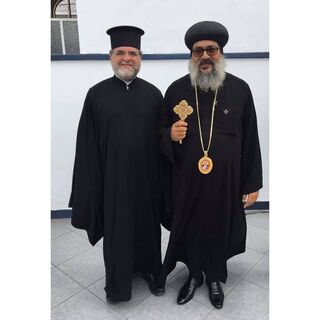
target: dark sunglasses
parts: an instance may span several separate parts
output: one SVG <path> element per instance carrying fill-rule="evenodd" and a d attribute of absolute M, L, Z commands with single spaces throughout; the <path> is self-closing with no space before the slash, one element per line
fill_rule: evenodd
<path fill-rule="evenodd" d="M 199 47 L 197 47 L 192 50 L 191 49 L 192 54 L 196 57 L 201 57 L 204 53 L 205 50 L 210 57 L 211 57 L 217 54 L 217 53 L 220 49 L 219 47 L 213 46 L 209 46 L 205 48 Z"/>

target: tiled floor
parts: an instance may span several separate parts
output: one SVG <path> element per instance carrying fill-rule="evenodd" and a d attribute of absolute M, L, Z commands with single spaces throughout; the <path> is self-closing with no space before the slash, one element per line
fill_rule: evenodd
<path fill-rule="evenodd" d="M 102 250 L 102 241 L 93 247 L 88 243 L 85 231 L 74 229 L 70 223 L 70 219 L 52 219 L 52 274 L 51 279 L 52 285 L 52 320 L 120 320 L 161 320 L 205 320 L 267 320 L 269 316 L 269 245 L 269 214 L 264 212 L 257 212 L 247 215 L 248 230 L 247 243 L 247 249 L 245 253 L 232 258 L 228 262 L 228 270 L 229 274 L 227 282 L 223 287 L 225 294 L 225 301 L 223 309 L 219 310 L 213 308 L 208 298 L 207 289 L 205 284 L 197 290 L 193 299 L 188 303 L 181 306 L 176 303 L 177 292 L 187 278 L 187 271 L 183 264 L 178 263 L 176 269 L 169 275 L 165 295 L 160 297 L 152 296 L 145 282 L 137 275 L 133 280 L 132 299 L 128 302 L 111 305 L 106 302 L 104 289 L 104 270 Z M 169 233 L 163 228 L 162 241 L 162 249 L 164 254 L 168 241 Z"/>

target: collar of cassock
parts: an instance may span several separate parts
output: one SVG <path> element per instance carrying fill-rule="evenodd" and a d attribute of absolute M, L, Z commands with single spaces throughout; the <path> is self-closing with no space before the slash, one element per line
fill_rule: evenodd
<path fill-rule="evenodd" d="M 126 84 L 127 90 L 129 86 L 135 79 L 135 78 L 130 81 L 126 81 L 122 79 L 115 74 L 116 79 L 117 78 Z"/>

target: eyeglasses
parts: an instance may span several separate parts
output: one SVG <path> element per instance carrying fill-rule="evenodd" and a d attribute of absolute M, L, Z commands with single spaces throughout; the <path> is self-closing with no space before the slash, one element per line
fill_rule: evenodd
<path fill-rule="evenodd" d="M 112 53 L 116 55 L 116 56 L 120 58 L 126 56 L 124 55 L 128 54 L 130 58 L 136 58 L 142 54 L 139 50 L 139 52 L 133 51 L 128 51 L 128 52 L 120 50 L 116 50 L 118 51 L 112 51 Z"/>
<path fill-rule="evenodd" d="M 209 46 L 205 48 L 199 47 L 194 48 L 196 49 L 191 50 L 191 51 L 195 57 L 200 57 L 204 54 L 204 50 L 210 57 L 214 57 L 212 56 L 216 55 L 220 48 L 215 46 Z"/>

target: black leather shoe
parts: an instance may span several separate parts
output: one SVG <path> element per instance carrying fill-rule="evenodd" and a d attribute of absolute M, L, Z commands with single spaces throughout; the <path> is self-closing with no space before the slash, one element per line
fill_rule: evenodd
<path fill-rule="evenodd" d="M 209 295 L 209 297 L 210 301 L 215 308 L 220 309 L 223 307 L 224 295 L 222 288 L 219 282 L 210 282 L 212 283 L 208 283 Z"/>
<path fill-rule="evenodd" d="M 193 297 L 196 289 L 198 287 L 203 283 L 199 284 L 198 284 L 196 280 L 193 278 L 189 278 L 188 280 L 183 286 L 180 290 L 179 293 L 177 300 L 177 303 L 181 305 L 186 303 L 190 301 Z"/>
<path fill-rule="evenodd" d="M 147 281 L 150 290 L 153 295 L 160 296 L 164 294 L 165 292 L 165 287 L 163 286 L 155 286 L 155 282 L 154 275 L 151 273 L 143 273 L 143 278 Z"/>

